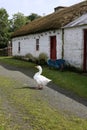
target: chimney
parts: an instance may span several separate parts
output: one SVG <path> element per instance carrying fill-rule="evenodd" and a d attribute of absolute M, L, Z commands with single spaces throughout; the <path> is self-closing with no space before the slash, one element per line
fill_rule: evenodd
<path fill-rule="evenodd" d="M 68 7 L 60 6 L 59 6 L 53 9 L 55 10 L 53 11 L 57 12 L 62 10 Z"/>

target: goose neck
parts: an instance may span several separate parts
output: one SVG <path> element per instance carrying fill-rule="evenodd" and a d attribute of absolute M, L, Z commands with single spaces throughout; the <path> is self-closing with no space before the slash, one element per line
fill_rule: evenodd
<path fill-rule="evenodd" d="M 39 70 L 38 74 L 41 74 L 42 72 L 42 68 L 39 68 Z"/>

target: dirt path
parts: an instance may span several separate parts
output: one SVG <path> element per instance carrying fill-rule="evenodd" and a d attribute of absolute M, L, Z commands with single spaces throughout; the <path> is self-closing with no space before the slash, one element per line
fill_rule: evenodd
<path fill-rule="evenodd" d="M 57 109 L 63 112 L 67 112 L 68 114 L 72 114 L 78 116 L 82 118 L 87 118 L 87 106 L 79 102 L 78 102 L 75 100 L 57 91 L 50 88 L 51 86 L 52 88 L 53 83 L 51 83 L 48 88 L 46 85 L 43 90 L 39 91 L 41 97 L 45 100 L 51 105 Z M 28 86 L 32 87 L 36 86 L 36 82 L 32 79 L 32 77 L 34 73 L 33 69 L 32 71 L 28 70 L 23 70 L 18 68 L 5 65 L 1 64 L 0 67 L 0 75 L 2 76 L 9 77 L 18 81 L 24 85 L 25 87 Z M 7 112 L 11 111 L 11 114 L 13 114 L 13 116 L 16 122 L 20 121 L 20 116 L 17 115 L 21 115 L 22 117 L 22 113 L 21 113 L 7 101 L 5 96 L 4 95 L 0 93 L 3 99 L 3 107 Z M 30 127 L 29 124 L 26 124 L 26 126 Z M 21 125 L 23 122 L 23 120 L 21 120 Z M 15 115 L 12 113 L 18 113 Z M 31 128 L 29 128 L 29 130 L 33 129 Z M 22 127 L 21 130 L 23 129 Z M 54 87 L 55 89 L 55 86 Z"/>

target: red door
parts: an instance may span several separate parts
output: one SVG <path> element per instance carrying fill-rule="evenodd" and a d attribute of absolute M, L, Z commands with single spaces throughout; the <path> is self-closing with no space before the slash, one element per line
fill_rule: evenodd
<path fill-rule="evenodd" d="M 56 58 L 56 36 L 51 36 L 50 39 L 50 59 L 51 59 L 55 60 Z"/>
<path fill-rule="evenodd" d="M 87 71 L 87 30 L 84 30 L 84 57 L 83 66 L 83 70 L 86 71 Z"/>

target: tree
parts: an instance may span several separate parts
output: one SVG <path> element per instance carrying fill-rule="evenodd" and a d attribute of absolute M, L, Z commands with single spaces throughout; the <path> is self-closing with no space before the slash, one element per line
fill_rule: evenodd
<path fill-rule="evenodd" d="M 23 16 L 25 15 L 19 12 L 15 14 L 14 14 L 12 19 L 10 21 L 10 30 L 13 31 L 14 31 L 18 29 L 22 26 L 26 24 L 27 22 L 27 20 L 26 16 Z"/>
<path fill-rule="evenodd" d="M 42 16 L 39 16 L 39 15 L 35 13 L 31 13 L 31 15 L 27 16 L 28 20 L 32 21 L 36 19 L 36 18 L 40 18 Z"/>
<path fill-rule="evenodd" d="M 0 11 L 0 48 L 2 48 L 6 46 L 7 46 L 7 45 L 9 38 L 8 28 L 9 29 L 8 14 L 7 11 L 3 8 L 1 8 Z"/>
<path fill-rule="evenodd" d="M 17 30 L 24 25 L 32 21 L 37 18 L 42 17 L 34 13 L 32 13 L 32 14 L 28 16 L 24 16 L 24 14 L 19 12 L 15 14 L 14 14 L 12 19 L 9 20 L 10 26 L 10 30 L 8 31 L 13 32 Z"/>
<path fill-rule="evenodd" d="M 14 14 L 12 19 L 8 19 L 9 16 L 7 12 L 4 8 L 0 8 L 0 48 L 3 48 L 7 46 L 8 42 L 10 39 L 11 33 L 18 29 L 24 25 L 32 21 L 37 18 L 42 17 L 38 15 L 34 13 L 32 13 L 32 14 L 28 16 L 23 16 L 25 15 L 19 12 L 15 14 Z"/>

